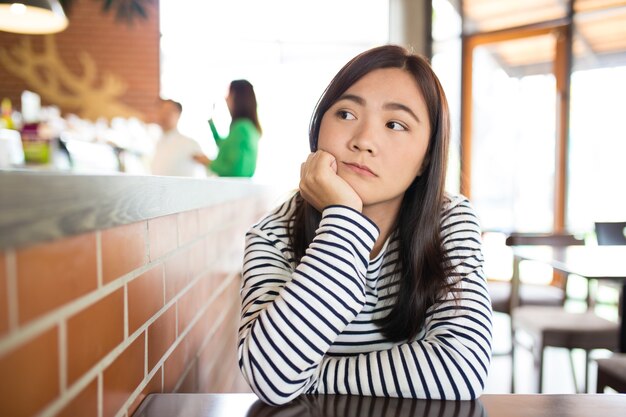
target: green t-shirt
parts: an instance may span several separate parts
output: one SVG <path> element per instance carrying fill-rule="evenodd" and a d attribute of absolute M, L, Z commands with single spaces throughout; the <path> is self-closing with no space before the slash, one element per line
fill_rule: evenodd
<path fill-rule="evenodd" d="M 220 176 L 245 177 L 251 177 L 255 172 L 260 134 L 255 125 L 248 119 L 241 118 L 236 120 L 231 123 L 229 133 L 227 137 L 223 138 L 218 133 L 212 120 L 209 120 L 210 127 L 218 148 L 218 156 L 211 162 L 210 169 Z"/>

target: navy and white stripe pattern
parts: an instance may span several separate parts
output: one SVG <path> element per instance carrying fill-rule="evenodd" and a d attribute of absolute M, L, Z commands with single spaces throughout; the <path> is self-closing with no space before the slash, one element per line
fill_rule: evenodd
<path fill-rule="evenodd" d="M 252 228 L 247 234 L 241 295 L 242 311 L 238 340 L 238 354 L 241 371 L 255 393 L 268 404 L 283 404 L 304 393 L 349 394 L 419 398 L 467 400 L 477 398 L 484 388 L 491 356 L 491 306 L 482 269 L 483 262 L 478 221 L 467 199 L 461 196 L 450 196 L 441 217 L 442 236 L 447 257 L 455 268 L 449 278 L 459 290 L 430 308 L 423 329 L 415 339 L 399 343 L 387 341 L 372 320 L 388 313 L 397 291 L 397 275 L 391 272 L 399 254 L 397 241 L 391 236 L 375 259 L 370 260 L 369 255 L 379 234 L 376 225 L 358 212 L 344 206 L 332 206 L 325 209 L 316 236 L 298 266 L 294 261 L 287 233 L 287 225 L 292 219 L 296 201 L 292 198 Z"/>

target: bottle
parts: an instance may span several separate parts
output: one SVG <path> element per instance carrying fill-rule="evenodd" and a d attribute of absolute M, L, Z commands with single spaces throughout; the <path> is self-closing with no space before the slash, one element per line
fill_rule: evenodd
<path fill-rule="evenodd" d="M 12 116 L 12 104 L 9 98 L 4 97 L 0 105 L 0 128 L 14 129 L 15 127 Z"/>

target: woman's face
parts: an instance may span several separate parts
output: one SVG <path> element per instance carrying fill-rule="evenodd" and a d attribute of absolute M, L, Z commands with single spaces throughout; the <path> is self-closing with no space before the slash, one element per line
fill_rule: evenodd
<path fill-rule="evenodd" d="M 431 130 L 426 104 L 414 78 L 404 70 L 395 68 L 375 69 L 352 85 L 328 110 L 322 117 L 317 147 L 332 154 L 337 159 L 337 174 L 351 185 L 362 199 L 364 207 L 398 208 L 405 191 L 420 173 L 426 153 Z"/>

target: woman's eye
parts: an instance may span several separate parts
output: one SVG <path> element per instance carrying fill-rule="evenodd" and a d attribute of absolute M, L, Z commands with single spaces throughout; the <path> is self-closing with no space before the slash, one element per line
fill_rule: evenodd
<path fill-rule="evenodd" d="M 337 113 L 337 114 L 341 119 L 348 120 L 352 120 L 356 119 L 354 115 L 351 113 L 347 111 L 343 110 L 339 110 Z"/>
<path fill-rule="evenodd" d="M 405 126 L 398 122 L 394 121 L 390 121 L 385 125 L 389 128 L 393 130 L 399 130 L 399 131 L 403 130 L 407 130 L 407 128 Z"/>

